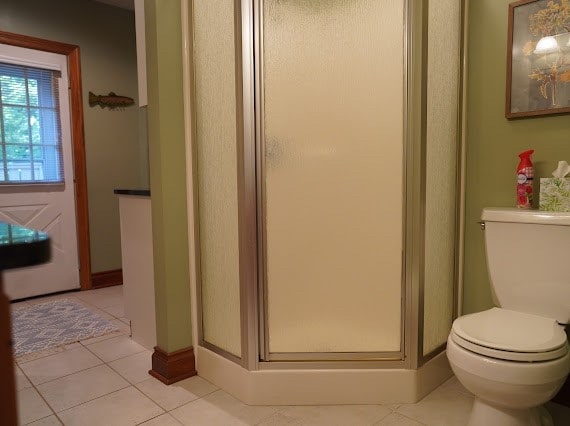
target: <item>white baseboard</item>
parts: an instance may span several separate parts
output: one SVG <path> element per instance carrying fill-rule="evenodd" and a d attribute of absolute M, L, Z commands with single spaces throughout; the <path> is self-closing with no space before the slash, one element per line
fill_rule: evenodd
<path fill-rule="evenodd" d="M 312 405 L 412 403 L 418 401 L 450 377 L 452 373 L 445 352 L 440 354 L 428 362 L 418 370 L 394 369 L 335 369 L 265 370 L 249 371 L 229 360 L 205 348 L 197 346 L 197 370 L 199 375 L 249 405 Z"/>

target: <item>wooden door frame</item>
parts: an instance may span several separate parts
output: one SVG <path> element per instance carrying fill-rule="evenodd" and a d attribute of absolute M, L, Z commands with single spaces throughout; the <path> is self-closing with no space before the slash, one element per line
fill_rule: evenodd
<path fill-rule="evenodd" d="M 74 175 L 76 215 L 77 241 L 79 265 L 80 290 L 87 290 L 92 288 L 91 277 L 89 226 L 85 148 L 81 76 L 80 51 L 79 46 L 22 35 L 8 32 L 0 31 L 0 44 L 4 44 L 65 55 L 67 59 L 69 79 L 70 109 L 72 128 L 72 146 Z"/>

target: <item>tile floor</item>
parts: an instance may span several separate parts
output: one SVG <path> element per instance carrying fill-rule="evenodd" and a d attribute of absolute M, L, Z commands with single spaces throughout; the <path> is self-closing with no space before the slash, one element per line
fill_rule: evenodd
<path fill-rule="evenodd" d="M 200 377 L 193 377 L 167 387 L 149 375 L 151 352 L 129 339 L 130 328 L 124 314 L 121 286 L 86 292 L 74 293 L 22 302 L 17 305 L 41 303 L 56 298 L 72 298 L 114 323 L 119 331 L 104 336 L 93 338 L 39 354 L 34 354 L 18 359 L 16 368 L 19 412 L 21 424 L 40 425 L 156 425 L 187 425 L 210 426 L 249 425 L 271 426 L 288 425 L 345 426 L 373 425 L 380 426 L 458 426 L 466 424 L 473 397 L 454 377 L 416 404 L 321 406 L 248 406 Z M 550 404 L 549 408 L 559 426 L 570 424 L 570 409 L 556 404 Z"/>

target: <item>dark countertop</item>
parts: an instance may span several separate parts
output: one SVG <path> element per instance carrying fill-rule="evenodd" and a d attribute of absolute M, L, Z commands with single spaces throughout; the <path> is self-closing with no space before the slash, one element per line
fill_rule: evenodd
<path fill-rule="evenodd" d="M 47 262 L 51 259 L 50 241 L 48 234 L 16 225 L 0 222 L 0 271 L 2 270 L 35 265 Z"/>
<path fill-rule="evenodd" d="M 121 195 L 125 195 L 144 196 L 150 196 L 150 190 L 140 189 L 115 189 L 114 194 Z"/>

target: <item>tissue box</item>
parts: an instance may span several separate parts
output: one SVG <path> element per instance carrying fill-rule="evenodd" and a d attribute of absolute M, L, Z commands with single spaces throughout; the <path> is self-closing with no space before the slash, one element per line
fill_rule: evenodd
<path fill-rule="evenodd" d="M 539 210 L 549 211 L 570 212 L 570 178 L 565 177 L 563 178 L 540 178 Z"/>

